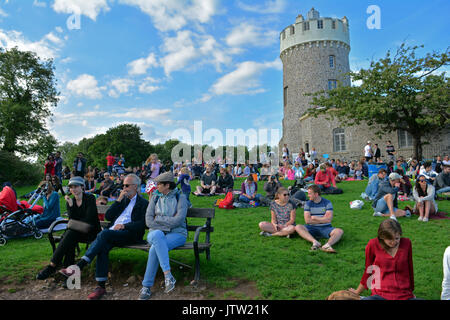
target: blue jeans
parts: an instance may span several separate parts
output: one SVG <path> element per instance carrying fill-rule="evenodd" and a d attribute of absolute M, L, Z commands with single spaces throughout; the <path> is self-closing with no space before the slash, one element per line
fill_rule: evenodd
<path fill-rule="evenodd" d="M 242 195 L 240 195 L 239 200 L 240 202 L 249 203 L 251 200 L 248 198 Z M 256 194 L 254 199 L 252 200 L 259 202 L 261 198 L 261 195 L 260 194 Z"/>
<path fill-rule="evenodd" d="M 186 195 L 188 206 L 188 208 L 192 207 L 192 205 L 189 199 L 190 195 L 191 190 L 190 192 L 190 190 L 185 192 L 183 191 L 182 193 Z"/>
<path fill-rule="evenodd" d="M 311 225 L 305 224 L 304 226 L 310 234 L 310 235 L 316 239 L 328 239 L 330 238 L 330 234 L 335 228 L 330 225 L 322 226 Z"/>
<path fill-rule="evenodd" d="M 377 202 L 375 209 L 375 212 L 380 212 L 384 214 L 390 214 L 388 206 L 384 198 L 380 198 Z M 395 214 L 398 209 L 394 207 L 393 209 Z"/>
<path fill-rule="evenodd" d="M 129 231 L 125 230 L 111 230 L 107 229 L 100 232 L 97 237 L 88 249 L 82 259 L 90 263 L 97 255 L 96 268 L 96 281 L 106 281 L 108 273 L 109 251 L 114 247 L 118 247 L 126 245 L 130 245 L 136 243 L 136 241 L 133 236 Z"/>
<path fill-rule="evenodd" d="M 379 184 L 379 183 L 378 179 L 376 179 L 373 181 L 366 187 L 365 192 L 368 196 L 370 200 L 373 200 L 376 196 L 378 190 Z"/>
<path fill-rule="evenodd" d="M 163 272 L 170 270 L 170 263 L 169 256 L 168 252 L 173 249 L 180 246 L 184 245 L 186 238 L 185 236 L 179 233 L 169 233 L 165 234 L 159 230 L 156 230 L 149 232 L 147 239 L 148 242 L 151 246 L 148 257 L 147 265 L 144 277 L 142 284 L 145 287 L 153 287 L 155 277 L 158 269 L 158 265 L 160 265 Z"/>
<path fill-rule="evenodd" d="M 437 194 L 443 193 L 450 192 L 450 185 L 449 187 L 445 187 L 440 189 L 436 191 L 436 195 Z"/>

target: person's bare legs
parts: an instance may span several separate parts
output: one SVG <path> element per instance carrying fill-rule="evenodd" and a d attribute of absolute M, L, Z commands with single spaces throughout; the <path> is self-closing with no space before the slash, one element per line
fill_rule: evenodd
<path fill-rule="evenodd" d="M 276 232 L 276 231 L 272 223 L 264 221 L 259 223 L 259 227 L 261 231 L 270 233 L 272 234 Z"/>
<path fill-rule="evenodd" d="M 314 238 L 303 225 L 297 225 L 295 228 L 295 230 L 298 234 L 299 236 L 315 245 L 320 247 L 321 245 L 321 243 Z"/>
<path fill-rule="evenodd" d="M 419 219 L 422 220 L 424 216 L 424 203 L 422 202 L 417 202 L 417 208 L 419 212 Z"/>
<path fill-rule="evenodd" d="M 327 245 L 330 247 L 331 247 L 340 240 L 344 232 L 343 230 L 339 228 L 335 228 L 330 234 L 330 237 L 328 241 L 325 245 Z"/>
<path fill-rule="evenodd" d="M 291 234 L 295 232 L 295 227 L 291 225 L 287 227 L 282 229 L 283 230 L 278 231 L 274 228 L 273 224 L 269 222 L 261 222 L 260 224 L 259 222 L 259 227 L 262 231 L 270 233 L 274 236 L 286 236 Z"/>
<path fill-rule="evenodd" d="M 401 217 L 406 215 L 406 211 L 399 209 L 397 209 L 394 213 L 393 199 L 393 195 L 391 194 L 386 194 L 384 197 L 384 199 L 387 205 L 389 210 L 389 214 L 382 214 L 382 216 L 386 217 L 390 217 L 392 216 L 397 217 Z"/>

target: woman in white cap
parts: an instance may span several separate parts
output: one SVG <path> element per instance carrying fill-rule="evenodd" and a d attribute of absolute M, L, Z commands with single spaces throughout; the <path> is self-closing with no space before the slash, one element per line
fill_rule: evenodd
<path fill-rule="evenodd" d="M 78 231 L 71 229 L 66 230 L 53 255 L 50 264 L 36 275 L 38 280 L 44 280 L 53 275 L 62 264 L 63 260 L 65 265 L 73 265 L 75 257 L 75 249 L 78 243 L 82 241 L 93 241 L 96 237 L 97 233 L 101 230 L 97 210 L 95 197 L 84 192 L 85 181 L 82 177 L 76 176 L 68 181 L 69 191 L 74 197 L 73 199 L 68 195 L 65 196 L 67 212 L 70 220 L 75 220 L 87 224 L 89 230 Z"/>
<path fill-rule="evenodd" d="M 146 217 L 146 224 L 149 229 L 147 240 L 151 246 L 149 253 L 146 271 L 142 283 L 143 287 L 140 292 L 139 300 L 148 300 L 151 296 L 151 291 L 150 289 L 153 285 L 159 265 L 164 273 L 165 281 L 165 293 L 171 292 L 175 287 L 176 281 L 171 272 L 168 252 L 173 249 L 184 244 L 188 234 L 185 220 L 188 207 L 186 196 L 177 189 L 172 172 L 168 171 L 160 175 L 154 180 L 157 184 L 157 190 L 153 192 L 152 197 L 147 208 Z"/>

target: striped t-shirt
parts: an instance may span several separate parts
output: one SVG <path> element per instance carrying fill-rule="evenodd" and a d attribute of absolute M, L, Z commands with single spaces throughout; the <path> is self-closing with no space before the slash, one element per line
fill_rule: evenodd
<path fill-rule="evenodd" d="M 310 212 L 311 216 L 315 216 L 321 218 L 325 215 L 326 211 L 332 211 L 333 209 L 332 203 L 328 200 L 322 197 L 320 202 L 316 203 L 310 200 L 307 201 L 304 207 L 304 212 Z M 314 224 L 314 226 L 331 226 L 331 223 L 326 223 L 324 224 Z"/>

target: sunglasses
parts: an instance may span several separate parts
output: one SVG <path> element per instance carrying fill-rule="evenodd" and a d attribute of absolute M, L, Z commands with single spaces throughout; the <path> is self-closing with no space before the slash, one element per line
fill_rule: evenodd
<path fill-rule="evenodd" d="M 419 182 L 426 182 L 426 180 L 419 180 Z"/>
<path fill-rule="evenodd" d="M 137 184 L 124 184 L 124 187 L 128 188 L 130 186 L 135 185 Z"/>
<path fill-rule="evenodd" d="M 282 196 L 288 196 L 290 194 L 282 194 Z"/>

